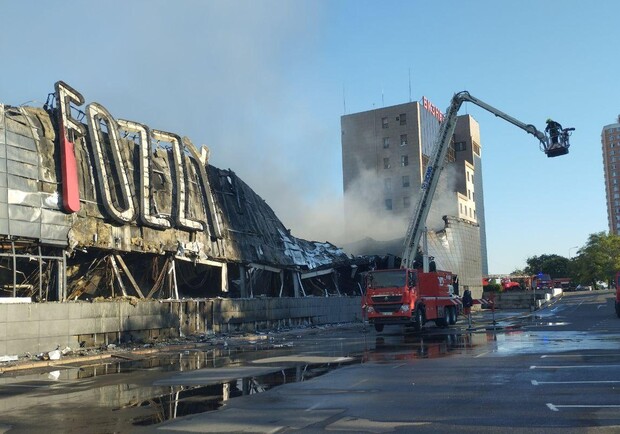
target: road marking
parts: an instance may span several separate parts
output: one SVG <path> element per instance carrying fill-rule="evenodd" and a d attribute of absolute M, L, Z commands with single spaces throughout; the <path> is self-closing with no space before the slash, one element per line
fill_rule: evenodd
<path fill-rule="evenodd" d="M 620 405 L 561 405 L 549 403 L 545 404 L 550 410 L 555 411 L 559 411 L 560 408 L 620 408 Z"/>
<path fill-rule="evenodd" d="M 359 385 L 363 383 L 368 381 L 368 379 L 364 379 L 358 382 L 353 384 L 352 387 L 358 386 Z"/>
<path fill-rule="evenodd" d="M 475 358 L 476 358 L 480 357 L 485 356 L 485 355 L 490 353 L 490 351 L 485 351 L 487 352 L 484 352 L 475 356 Z"/>
<path fill-rule="evenodd" d="M 38 384 L 34 385 L 28 384 L 4 384 L 0 385 L 0 388 L 12 387 L 21 388 L 34 388 L 49 387 L 49 385 L 56 384 L 53 382 L 48 383 L 50 384 Z"/>
<path fill-rule="evenodd" d="M 561 358 L 590 357 L 616 357 L 620 356 L 620 354 L 615 353 L 617 354 L 581 354 L 559 355 L 541 355 L 540 358 Z"/>
<path fill-rule="evenodd" d="M 392 369 L 396 369 L 406 365 L 407 364 L 402 363 L 404 364 L 400 364 L 392 367 Z"/>
<path fill-rule="evenodd" d="M 607 384 L 620 383 L 620 380 L 603 380 L 583 381 L 567 381 L 563 382 L 557 381 L 556 382 L 552 381 L 551 382 L 543 381 L 531 380 L 532 385 L 536 386 L 544 384 Z"/>
<path fill-rule="evenodd" d="M 538 366 L 534 365 L 530 366 L 530 369 L 568 369 L 591 368 L 616 368 L 620 367 L 620 365 L 616 364 L 617 365 L 569 365 L 561 366 L 557 365 L 553 366 Z"/>

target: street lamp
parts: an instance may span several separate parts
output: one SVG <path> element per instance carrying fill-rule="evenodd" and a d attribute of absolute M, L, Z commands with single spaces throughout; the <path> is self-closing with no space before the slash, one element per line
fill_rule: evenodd
<path fill-rule="evenodd" d="M 571 259 L 571 250 L 579 248 L 579 246 L 573 246 L 575 247 L 570 247 L 568 251 L 568 258 Z"/>

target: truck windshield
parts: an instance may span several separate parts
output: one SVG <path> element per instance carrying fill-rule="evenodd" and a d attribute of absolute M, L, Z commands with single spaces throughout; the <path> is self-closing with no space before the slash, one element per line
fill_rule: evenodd
<path fill-rule="evenodd" d="M 388 271 L 376 272 L 370 273 L 369 278 L 369 286 L 373 288 L 397 287 L 401 287 L 405 286 L 406 278 L 406 270 L 396 270 L 392 271 Z"/>

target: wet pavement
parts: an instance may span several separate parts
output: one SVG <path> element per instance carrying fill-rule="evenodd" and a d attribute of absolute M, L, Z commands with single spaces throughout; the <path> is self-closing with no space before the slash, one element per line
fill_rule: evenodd
<path fill-rule="evenodd" d="M 54 367 L 42 367 L 37 370 L 5 372 L 0 376 L 0 432 L 126 432 L 151 431 L 166 422 L 193 415 L 222 411 L 222 407 L 241 397 L 256 395 L 284 386 L 316 379 L 341 368 L 367 364 L 400 365 L 418 360 L 458 357 L 500 357 L 538 352 L 542 347 L 548 353 L 579 350 L 587 340 L 589 349 L 617 350 L 620 337 L 616 334 L 593 334 L 588 331 L 569 330 L 571 303 L 564 303 L 561 309 L 552 305 L 535 313 L 520 311 L 484 311 L 473 314 L 471 323 L 462 318 L 454 328 L 443 329 L 427 326 L 421 334 L 405 334 L 401 327 L 387 328 L 384 333 L 378 334 L 370 327 L 360 324 L 350 324 L 287 330 L 277 332 L 200 338 L 195 342 L 187 341 L 175 348 L 160 348 L 150 353 L 126 351 L 117 353 L 105 361 L 81 361 L 77 358 Z"/>

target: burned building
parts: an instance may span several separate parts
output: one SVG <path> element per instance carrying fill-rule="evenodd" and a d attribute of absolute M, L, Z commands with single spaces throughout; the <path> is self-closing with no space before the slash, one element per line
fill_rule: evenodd
<path fill-rule="evenodd" d="M 356 262 L 331 243 L 308 241 L 294 237 L 265 202 L 231 170 L 222 170 L 209 164 L 209 151 L 206 147 L 196 148 L 189 139 L 170 132 L 157 130 L 138 122 L 116 119 L 99 103 L 86 104 L 82 95 L 65 83 L 58 82 L 43 108 L 0 105 L 0 280 L 2 297 L 60 301 L 122 296 L 142 298 L 227 297 L 268 297 L 318 295 L 359 294 L 359 288 L 354 282 Z"/>

